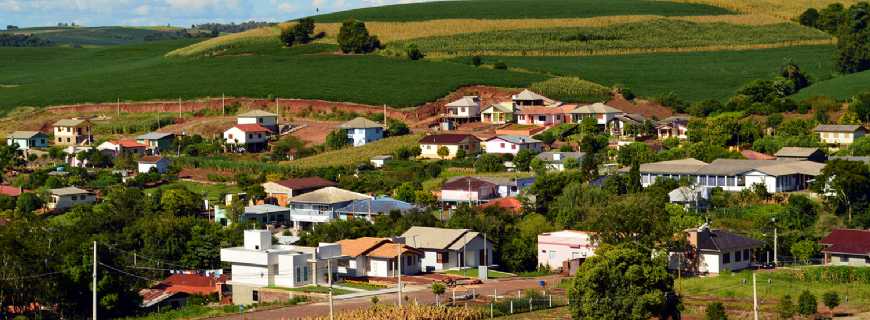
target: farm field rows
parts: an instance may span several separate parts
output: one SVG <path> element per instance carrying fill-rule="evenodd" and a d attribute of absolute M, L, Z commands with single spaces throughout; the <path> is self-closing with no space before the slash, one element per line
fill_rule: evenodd
<path fill-rule="evenodd" d="M 863 71 L 865 72 L 856 73 L 842 76 L 825 81 L 819 82 L 799 92 L 792 97 L 795 99 L 800 100 L 817 96 L 827 96 L 838 99 L 848 99 L 860 93 L 870 90 L 870 71 Z"/>
<path fill-rule="evenodd" d="M 595 55 L 600 52 L 640 51 L 668 48 L 718 47 L 763 45 L 776 43 L 825 42 L 830 43 L 831 36 L 821 31 L 789 23 L 758 26 L 739 25 L 723 23 L 698 23 L 686 21 L 658 19 L 657 20 L 597 27 L 531 29 L 462 34 L 443 37 L 434 37 L 410 40 L 394 43 L 393 48 L 402 48 L 413 42 L 425 53 L 438 56 L 469 55 L 506 55 L 517 56 L 540 55 L 557 55 L 576 56 Z"/>
<path fill-rule="evenodd" d="M 172 30 L 171 28 L 156 28 L 122 27 L 108 26 L 106 27 L 57 27 L 35 28 L 28 28 L 11 31 L 0 31 L 0 34 L 5 33 L 31 33 L 36 35 L 42 39 L 48 40 L 60 45 L 102 46 L 111 45 L 119 45 L 146 42 L 146 37 L 158 37 Z"/>
<path fill-rule="evenodd" d="M 272 96 L 341 101 L 408 107 L 435 100 L 463 85 L 480 84 L 507 87 L 522 87 L 547 78 L 543 75 L 476 68 L 471 66 L 444 62 L 401 60 L 374 55 L 360 56 L 343 56 L 321 53 L 335 50 L 335 46 L 325 45 L 306 46 L 299 48 L 266 50 L 254 55 L 239 55 L 205 59 L 173 59 L 162 57 L 166 52 L 189 45 L 192 41 L 170 41 L 154 43 L 98 48 L 0 48 L 0 60 L 17 62 L 0 66 L 0 98 L 0 111 L 7 112 L 16 106 L 40 106 L 123 100 L 188 99 L 220 95 L 262 97 Z"/>
<path fill-rule="evenodd" d="M 620 0 L 599 1 L 595 0 L 490 0 L 474 1 L 465 0 L 461 1 L 442 1 L 396 5 L 351 10 L 316 16 L 315 20 L 319 22 L 341 22 L 351 18 L 368 21 L 415 21 L 439 19 L 467 18 L 484 19 L 541 18 L 574 18 L 622 15 L 658 15 L 679 16 L 725 14 L 732 13 L 728 10 L 710 5 L 679 3 L 666 1 Z"/>
<path fill-rule="evenodd" d="M 785 19 L 790 19 L 797 16 L 808 8 L 813 7 L 819 9 L 833 3 L 841 3 L 847 7 L 862 0 L 673 0 L 676 2 L 684 3 L 705 4 L 728 9 L 734 11 L 744 13 L 765 14 Z"/>
<path fill-rule="evenodd" d="M 693 101 L 708 99 L 725 99 L 734 94 L 737 89 L 751 80 L 772 77 L 778 70 L 779 66 L 789 59 L 795 62 L 816 81 L 829 78 L 834 69 L 832 57 L 836 48 L 832 46 L 800 46 L 787 48 L 735 51 L 672 53 L 579 57 L 487 57 L 483 59 L 487 64 L 502 60 L 510 67 L 563 76 L 575 76 L 607 86 L 621 84 L 631 89 L 638 95 L 652 97 L 674 92 L 681 98 Z M 469 58 L 460 58 L 456 60 L 467 61 Z"/>

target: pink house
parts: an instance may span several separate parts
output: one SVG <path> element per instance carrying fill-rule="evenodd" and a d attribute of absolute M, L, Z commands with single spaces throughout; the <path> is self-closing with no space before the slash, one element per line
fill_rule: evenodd
<path fill-rule="evenodd" d="M 550 232 L 538 235 L 538 265 L 544 266 L 554 270 L 562 268 L 564 262 L 574 259 L 584 259 L 595 255 L 598 244 L 592 241 L 593 232 L 566 230 Z"/>
<path fill-rule="evenodd" d="M 569 122 L 571 120 L 569 112 L 574 109 L 577 105 L 565 105 L 561 106 L 540 106 L 522 107 L 517 114 L 517 123 L 523 125 L 551 126 Z"/>

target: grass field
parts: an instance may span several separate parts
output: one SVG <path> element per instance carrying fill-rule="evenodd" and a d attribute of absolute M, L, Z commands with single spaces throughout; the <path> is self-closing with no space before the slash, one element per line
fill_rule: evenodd
<path fill-rule="evenodd" d="M 109 27 L 60 27 L 28 28 L 16 30 L 11 32 L 18 33 L 31 33 L 42 39 L 48 40 L 60 45 L 102 46 L 113 45 L 119 45 L 146 42 L 145 37 L 159 35 L 173 30 L 162 28 L 144 28 L 107 26 Z M 11 31 L 0 31 L 2 33 Z"/>
<path fill-rule="evenodd" d="M 578 56 L 607 54 L 662 49 L 680 49 L 693 48 L 765 45 L 780 43 L 797 43 L 809 41 L 831 41 L 831 36 L 821 31 L 790 23 L 783 23 L 771 25 L 753 26 L 722 23 L 699 23 L 687 21 L 661 19 L 649 21 L 612 25 L 604 27 L 592 27 L 529 29 L 460 34 L 449 36 L 407 40 L 390 45 L 395 48 L 403 48 L 409 43 L 414 43 L 425 53 L 432 56 L 477 55 L 505 55 L 518 56 L 541 55 Z"/>
<path fill-rule="evenodd" d="M 792 97 L 796 100 L 801 100 L 817 96 L 827 96 L 842 100 L 846 100 L 855 95 L 870 90 L 870 71 L 840 76 L 829 80 L 817 83 L 801 91 Z"/>
<path fill-rule="evenodd" d="M 527 313 L 523 313 L 514 315 L 501 317 L 497 317 L 497 319 L 506 320 L 564 320 L 571 319 L 570 311 L 568 307 L 561 307 L 557 308 L 549 309 Z"/>
<path fill-rule="evenodd" d="M 610 0 L 606 1 L 588 0 L 481 0 L 465 1 L 443 1 L 397 5 L 358 9 L 322 15 L 313 17 L 319 22 L 341 22 L 351 18 L 367 21 L 417 21 L 439 19 L 470 18 L 479 19 L 544 18 L 574 18 L 622 15 L 655 15 L 678 16 L 727 14 L 732 12 L 722 8 L 706 5 L 678 3 L 662 1 L 628 0 Z"/>
<path fill-rule="evenodd" d="M 274 287 L 270 287 L 268 288 L 283 290 L 287 291 L 296 292 L 315 293 L 328 294 L 330 289 L 329 287 L 317 285 L 318 286 L 309 286 L 292 288 Z M 353 293 L 353 291 L 333 287 L 332 291 L 334 295 L 342 295 L 346 294 Z"/>
<path fill-rule="evenodd" d="M 841 3 L 848 7 L 850 5 L 858 2 L 862 0 L 674 0 L 675 2 L 686 3 L 704 4 L 724 8 L 738 12 L 765 14 L 786 19 L 790 19 L 796 17 L 805 10 L 812 7 L 818 9 L 820 9 L 832 3 Z"/>
<path fill-rule="evenodd" d="M 475 268 L 471 269 L 459 270 L 454 270 L 446 271 L 445 273 L 453 275 L 458 275 L 475 279 L 478 278 L 479 270 Z M 494 279 L 514 277 L 517 275 L 498 271 L 494 270 L 488 270 L 487 275 L 489 279 Z"/>
<path fill-rule="evenodd" d="M 389 155 L 401 147 L 414 146 L 422 136 L 415 134 L 388 138 L 358 147 L 350 147 L 338 150 L 321 153 L 313 156 L 285 162 L 283 164 L 301 168 L 308 168 L 351 165 L 363 162 L 367 162 L 373 157 L 379 155 Z"/>
<path fill-rule="evenodd" d="M 672 53 L 582 57 L 488 57 L 483 60 L 488 63 L 504 61 L 508 66 L 556 75 L 575 76 L 607 86 L 622 84 L 631 89 L 638 95 L 650 97 L 675 92 L 682 98 L 694 101 L 706 99 L 724 99 L 733 95 L 738 88 L 753 79 L 771 78 L 787 58 L 793 60 L 815 80 L 829 79 L 834 69 L 832 56 L 835 50 L 833 46 L 800 46 L 787 48 L 735 51 Z"/>
<path fill-rule="evenodd" d="M 96 48 L 0 48 L 0 61 L 17 61 L 0 66 L 0 94 L 0 113 L 18 106 L 39 106 L 123 100 L 137 101 L 156 99 L 190 99 L 225 94 L 229 96 L 306 98 L 408 107 L 435 100 L 463 85 L 480 84 L 508 87 L 521 87 L 547 78 L 540 75 L 487 69 L 452 63 L 402 60 L 373 55 L 342 56 L 320 53 L 335 50 L 335 46 L 325 45 L 304 46 L 299 48 L 262 50 L 253 55 L 244 54 L 205 59 L 164 58 L 164 54 L 174 49 L 190 45 L 192 41 L 170 41 L 144 44 Z"/>

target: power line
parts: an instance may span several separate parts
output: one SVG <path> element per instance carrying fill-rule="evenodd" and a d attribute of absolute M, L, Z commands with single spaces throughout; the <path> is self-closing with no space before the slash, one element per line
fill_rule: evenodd
<path fill-rule="evenodd" d="M 34 275 L 18 277 L 4 278 L 0 278 L 0 281 L 10 281 L 26 279 L 40 278 L 41 277 L 63 273 L 63 271 L 54 271 L 56 272 L 52 272 Z"/>
<path fill-rule="evenodd" d="M 123 274 L 129 276 L 148 281 L 159 282 L 159 281 L 141 276 L 127 272 L 123 270 L 114 267 L 103 263 L 102 262 L 98 262 L 98 264 L 105 267 L 109 269 Z"/>

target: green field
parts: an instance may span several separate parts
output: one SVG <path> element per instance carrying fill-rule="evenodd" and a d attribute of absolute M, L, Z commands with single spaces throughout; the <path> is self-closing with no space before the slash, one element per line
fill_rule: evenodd
<path fill-rule="evenodd" d="M 793 60 L 814 79 L 828 79 L 834 70 L 833 54 L 836 49 L 832 46 L 801 46 L 785 48 L 733 51 L 647 54 L 580 57 L 488 57 L 483 60 L 488 63 L 503 61 L 510 67 L 520 68 L 555 75 L 575 76 L 608 86 L 621 83 L 641 96 L 652 97 L 674 91 L 682 98 L 693 101 L 708 99 L 725 99 L 733 95 L 737 89 L 749 81 L 755 79 L 771 78 L 788 58 Z"/>
<path fill-rule="evenodd" d="M 414 146 L 421 137 L 417 133 L 403 136 L 391 137 L 361 146 L 357 147 L 347 147 L 342 149 L 321 153 L 316 155 L 282 163 L 291 166 L 301 168 L 311 168 L 335 166 L 346 166 L 361 163 L 367 163 L 372 157 L 380 155 L 390 155 L 401 147 Z"/>
<path fill-rule="evenodd" d="M 463 85 L 480 84 L 509 87 L 522 87 L 547 77 L 541 75 L 493 70 L 446 62 L 412 61 L 373 55 L 346 56 L 330 54 L 336 47 L 329 45 L 318 45 L 287 49 L 275 48 L 252 53 L 201 59 L 165 58 L 165 52 L 189 45 L 192 41 L 163 41 L 152 43 L 95 48 L 0 48 L 0 61 L 15 61 L 0 65 L 0 111 L 6 112 L 17 106 L 41 106 L 90 102 L 110 102 L 118 99 L 135 101 L 157 99 L 190 99 L 225 94 L 229 96 L 306 98 L 408 107 L 435 100 Z"/>
<path fill-rule="evenodd" d="M 834 78 L 826 81 L 819 82 L 801 91 L 792 97 L 796 100 L 801 100 L 817 96 L 827 96 L 842 100 L 845 100 L 860 93 L 870 90 L 870 71 L 840 76 Z"/>
<path fill-rule="evenodd" d="M 321 15 L 313 17 L 319 22 L 339 22 L 349 19 L 357 19 L 365 21 L 417 21 L 439 19 L 455 19 L 462 18 L 485 19 L 553 18 L 581 18 L 601 16 L 636 15 L 686 16 L 701 15 L 716 15 L 733 13 L 725 9 L 706 5 L 678 3 L 662 1 L 628 0 L 569 0 L 467 0 L 463 1 L 445 1 L 405 4 L 359 9 Z"/>
<path fill-rule="evenodd" d="M 787 23 L 759 26 L 738 25 L 725 23 L 698 23 L 686 21 L 660 19 L 646 22 L 621 24 L 604 27 L 579 27 L 498 31 L 416 39 L 390 44 L 396 48 L 404 48 L 409 43 L 414 43 L 425 53 L 445 55 L 587 55 L 599 52 L 612 52 L 666 48 L 670 49 L 679 48 L 745 46 L 830 39 L 830 35 L 820 31 L 791 23 Z"/>
<path fill-rule="evenodd" d="M 147 42 L 145 37 L 167 35 L 171 29 L 163 28 L 149 28 L 121 27 L 109 26 L 107 27 L 52 27 L 19 29 L 14 31 L 16 33 L 31 33 L 40 38 L 51 41 L 59 45 L 103 46 L 110 45 L 118 45 Z M 0 31 L 1 33 L 10 31 Z"/>

